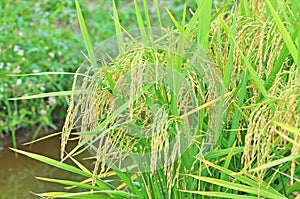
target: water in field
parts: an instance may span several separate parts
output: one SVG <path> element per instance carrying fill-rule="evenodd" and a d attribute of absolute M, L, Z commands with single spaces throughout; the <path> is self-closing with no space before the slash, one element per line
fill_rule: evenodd
<path fill-rule="evenodd" d="M 35 193 L 39 193 L 53 191 L 63 191 L 63 186 L 51 183 L 45 182 L 35 179 L 35 176 L 55 178 L 62 179 L 70 179 L 70 178 L 79 180 L 80 178 L 77 176 L 72 175 L 68 172 L 64 172 L 60 170 L 37 161 L 26 157 L 20 154 L 18 158 L 16 158 L 14 153 L 6 147 L 0 147 L 0 199 L 29 199 L 40 198 L 32 194 L 31 192 Z M 60 140 L 58 136 L 53 138 L 49 139 L 38 142 L 30 146 L 23 146 L 19 147 L 20 149 L 44 155 L 58 160 L 60 151 Z"/>

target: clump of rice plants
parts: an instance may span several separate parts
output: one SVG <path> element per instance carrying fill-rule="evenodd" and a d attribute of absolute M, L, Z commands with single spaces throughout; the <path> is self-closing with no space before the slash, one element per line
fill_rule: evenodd
<path fill-rule="evenodd" d="M 65 151 L 65 147 L 72 130 L 79 127 L 77 135 L 81 136 L 79 145 L 85 144 L 87 149 L 91 151 L 96 161 L 93 174 L 93 184 L 97 175 L 105 175 L 113 168 L 126 169 L 128 173 L 154 172 L 160 168 L 166 177 L 166 184 L 170 190 L 180 179 L 176 170 L 189 169 L 182 161 L 181 156 L 192 146 L 202 157 L 206 151 L 212 149 L 215 135 L 219 124 L 213 118 L 219 117 L 219 101 L 212 105 L 212 107 L 202 109 L 203 116 L 200 116 L 198 106 L 206 101 L 215 100 L 219 93 L 217 89 L 222 83 L 216 67 L 212 65 L 200 54 L 204 52 L 200 48 L 189 46 L 194 43 L 189 40 L 183 42 L 184 48 L 179 56 L 179 46 L 175 44 L 184 37 L 175 30 L 153 29 L 140 29 L 141 34 L 127 32 L 124 36 L 132 39 L 123 43 L 125 47 L 115 58 L 109 56 L 110 50 L 104 49 L 101 44 L 100 52 L 101 58 L 98 62 L 103 67 L 88 67 L 86 72 L 79 73 L 73 85 L 73 93 L 69 113 L 64 128 L 64 133 L 62 139 L 62 159 Z M 207 125 L 206 130 L 199 130 L 199 126 Z M 143 31 L 147 31 L 147 36 L 142 38 Z M 189 168 L 196 159 L 192 157 Z M 86 70 L 85 64 L 80 70 Z M 202 118 L 203 124 L 197 122 Z M 112 45 L 113 42 L 104 42 Z M 212 118 L 207 119 L 208 115 Z M 192 48 L 193 52 L 189 52 Z"/>
<path fill-rule="evenodd" d="M 236 10 L 230 10 L 231 14 L 222 22 L 216 20 L 212 25 L 213 38 L 210 43 L 211 47 L 210 55 L 224 72 L 225 78 L 229 68 L 231 72 L 230 82 L 225 82 L 225 87 L 230 90 L 239 88 L 241 85 L 240 95 L 236 95 L 233 99 L 228 109 L 227 118 L 227 128 L 231 129 L 228 146 L 231 146 L 236 139 L 245 146 L 243 156 L 245 168 L 250 169 L 252 166 L 259 167 L 285 154 L 290 154 L 295 156 L 299 155 L 298 134 L 287 130 L 291 126 L 299 129 L 299 103 L 297 103 L 299 96 L 299 76 L 297 63 L 292 61 L 295 57 L 288 56 L 288 48 L 293 48 L 282 40 L 295 39 L 295 32 L 292 32 L 292 39 L 283 34 L 284 30 L 278 31 L 282 27 L 278 27 L 281 22 L 276 19 L 277 13 L 265 12 L 274 9 L 267 3 L 256 1 L 251 1 L 247 9 L 242 2 L 240 8 L 241 17 L 236 17 Z M 284 13 L 291 16 L 288 26 L 297 22 L 296 15 L 292 8 L 295 2 L 281 3 L 288 7 Z M 258 177 L 258 182 L 263 182 L 263 180 L 268 174 L 268 166 L 264 169 L 255 169 Z M 294 173 L 297 163 L 296 159 L 293 159 L 290 167 L 283 172 L 290 172 L 291 183 L 293 181 Z M 283 131 L 276 121 L 289 125 Z M 286 144 L 288 139 L 291 145 L 286 148 L 282 146 Z M 225 11 L 222 15 L 228 15 Z M 247 88 L 246 82 L 250 84 Z M 231 30 L 227 29 L 231 26 Z"/>
<path fill-rule="evenodd" d="M 212 9 L 212 1 L 199 1 L 196 8 L 188 11 L 184 5 L 181 23 L 176 19 L 171 10 L 166 10 L 175 27 L 154 29 L 145 27 L 151 25 L 147 2 L 143 0 L 143 7 L 134 1 L 139 31 L 128 31 L 120 25 L 117 10 L 114 3 L 114 19 L 117 35 L 94 50 L 77 1 L 77 9 L 84 40 L 88 51 L 88 61 L 79 68 L 74 78 L 73 87 L 68 114 L 62 134 L 61 162 L 18 150 L 18 152 L 52 165 L 88 178 L 80 183 L 57 179 L 44 180 L 81 188 L 85 190 L 81 192 L 72 191 L 43 193 L 39 196 L 56 198 L 61 197 L 69 198 L 77 196 L 81 198 L 97 197 L 124 198 L 264 198 L 299 198 L 299 160 L 300 156 L 299 137 L 299 44 L 299 12 L 300 4 L 296 0 L 282 1 L 237 1 L 229 0 L 220 4 L 220 8 Z M 86 168 L 76 159 L 76 155 L 88 149 L 96 164 L 90 169 Z M 78 139 L 78 145 L 70 151 L 65 150 L 70 139 Z M 78 167 L 61 163 L 70 158 Z M 186 23 L 186 13 L 191 12 L 192 18 Z M 144 9 L 145 21 L 141 14 L 140 8 Z M 161 11 L 157 8 L 157 20 Z M 154 7 L 159 4 L 154 0 Z"/>

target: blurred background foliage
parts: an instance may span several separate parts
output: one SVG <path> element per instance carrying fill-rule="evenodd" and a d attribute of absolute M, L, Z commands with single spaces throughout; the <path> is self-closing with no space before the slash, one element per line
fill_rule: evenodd
<path fill-rule="evenodd" d="M 78 24 L 74 2 L 73 0 L 42 0 L 38 1 L 30 0 L 3 0 L 0 4 L 0 131 L 0 135 L 11 132 L 13 135 L 20 128 L 36 125 L 37 129 L 33 136 L 36 137 L 41 129 L 47 127 L 55 128 L 56 121 L 61 121 L 65 118 L 66 110 L 68 103 L 68 97 L 59 97 L 14 101 L 10 101 L 9 98 L 57 91 L 70 90 L 72 82 L 72 76 L 66 75 L 14 76 L 10 75 L 37 73 L 44 72 L 75 72 L 78 66 L 86 59 L 82 53 L 85 53 L 84 46 Z M 112 2 L 108 0 L 85 0 L 81 5 L 94 45 L 114 35 L 114 22 L 112 16 Z M 137 28 L 133 1 L 125 0 L 116 1 L 120 17 L 121 24 L 128 30 Z M 160 8 L 164 11 L 166 6 L 171 10 L 175 17 L 179 19 L 182 13 L 184 5 L 184 0 L 176 0 L 174 1 L 160 1 Z M 163 25 L 172 24 L 165 11 L 162 20 Z M 187 4 L 191 9 L 196 4 L 196 0 L 188 0 Z M 155 16 L 155 8 L 153 4 L 153 16 Z M 154 17 L 152 21 L 157 21 Z M 153 26 L 159 26 L 154 23 Z"/>

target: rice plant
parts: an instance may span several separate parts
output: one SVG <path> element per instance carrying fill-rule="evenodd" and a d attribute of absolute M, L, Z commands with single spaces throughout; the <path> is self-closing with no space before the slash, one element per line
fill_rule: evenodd
<path fill-rule="evenodd" d="M 42 193 L 36 195 L 49 198 L 242 198 L 299 198 L 300 169 L 299 162 L 300 155 L 299 104 L 299 17 L 300 4 L 297 0 L 257 1 L 239 1 L 229 0 L 214 8 L 211 0 L 197 2 L 197 7 L 187 10 L 185 4 L 180 22 L 170 9 L 165 9 L 174 25 L 166 28 L 160 21 L 161 28 L 150 28 L 150 3 L 144 0 L 141 7 L 136 0 L 134 4 L 139 29 L 129 31 L 121 25 L 115 3 L 113 2 L 116 36 L 94 48 L 90 39 L 78 1 L 76 0 L 76 6 L 83 38 L 88 51 L 87 60 L 77 71 L 74 78 L 67 118 L 62 132 L 61 153 L 61 161 L 14 149 L 19 153 L 73 173 L 87 177 L 83 182 L 75 182 L 62 179 L 37 178 L 41 180 L 72 186 L 67 191 Z M 90 151 L 90 157 L 96 161 L 92 168 L 85 168 L 75 156 L 86 150 Z M 70 139 L 78 139 L 78 145 L 70 151 L 65 150 Z M 154 1 L 153 5 L 159 20 L 161 10 L 158 9 L 158 1 Z M 67 159 L 71 159 L 78 167 L 62 163 Z M 187 22 L 186 18 L 189 12 L 192 16 Z M 71 191 L 76 187 L 83 191 Z"/>

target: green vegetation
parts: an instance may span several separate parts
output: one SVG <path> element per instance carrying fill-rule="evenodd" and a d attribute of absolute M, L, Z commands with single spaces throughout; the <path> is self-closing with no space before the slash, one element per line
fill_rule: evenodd
<path fill-rule="evenodd" d="M 76 9 L 88 60 L 79 68 L 74 76 L 72 91 L 64 94 L 71 94 L 70 103 L 62 135 L 61 161 L 56 160 L 16 149 L 14 151 L 58 168 L 83 176 L 86 180 L 79 182 L 61 179 L 38 178 L 39 180 L 62 184 L 68 187 L 68 191 L 41 193 L 36 195 L 48 198 L 188 198 L 299 198 L 300 186 L 300 148 L 299 59 L 300 3 L 296 0 L 237 1 L 231 0 L 221 2 L 220 7 L 214 9 L 212 0 L 197 2 L 197 6 L 183 6 L 180 19 L 172 9 L 160 10 L 156 0 L 151 5 L 145 0 L 140 4 L 134 1 L 136 24 L 140 28 L 138 33 L 130 31 L 121 36 L 120 32 L 129 30 L 127 26 L 121 27 L 123 18 L 119 13 L 118 4 L 112 4 L 114 26 L 117 34 L 113 39 L 118 45 L 108 43 L 95 49 L 91 32 L 87 27 L 79 4 L 76 0 Z M 86 150 L 90 150 L 95 163 L 94 168 L 86 168 L 76 156 Z M 161 16 L 166 13 L 173 24 L 172 30 L 150 29 L 144 28 L 156 23 L 166 28 Z M 73 150 L 66 152 L 65 147 L 70 139 L 78 139 L 78 144 Z M 69 158 L 75 163 L 76 167 L 62 162 Z M 97 57 L 100 49 L 104 50 L 102 57 Z M 181 82 L 186 82 L 184 89 L 180 88 Z M 137 159 L 127 154 L 138 154 Z M 142 134 L 152 132 L 149 137 Z M 118 52 L 115 56 L 111 56 L 114 51 Z"/>
<path fill-rule="evenodd" d="M 47 0 L 35 2 L 18 0 L 14 1 L 5 0 L 0 2 L 0 110 L 0 133 L 12 133 L 14 147 L 16 147 L 16 142 L 15 133 L 18 129 L 36 125 L 37 129 L 33 136 L 33 140 L 42 128 L 48 127 L 55 128 L 56 121 L 65 119 L 68 102 L 68 97 L 53 98 L 46 95 L 44 99 L 40 99 L 17 101 L 9 101 L 9 98 L 32 95 L 43 93 L 63 91 L 71 89 L 72 81 L 72 75 L 84 60 L 81 51 L 84 47 L 80 34 L 74 1 L 70 0 L 63 1 L 57 0 Z M 94 41 L 100 41 L 110 37 L 114 34 L 114 24 L 112 18 L 111 1 L 102 1 L 101 3 L 93 5 L 94 10 L 90 11 L 87 3 L 81 2 L 86 20 L 90 21 L 89 26 L 89 30 L 91 37 Z M 61 75 L 65 72 L 72 74 L 65 75 Z M 108 10 L 108 14 L 103 12 L 103 10 Z"/>

